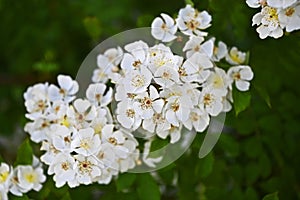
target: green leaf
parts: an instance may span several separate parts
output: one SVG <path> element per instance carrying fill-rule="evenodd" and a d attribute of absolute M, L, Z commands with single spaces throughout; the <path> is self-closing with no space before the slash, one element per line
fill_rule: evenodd
<path fill-rule="evenodd" d="M 249 105 L 251 100 L 251 95 L 249 91 L 247 92 L 240 92 L 235 89 L 233 89 L 233 93 L 234 107 L 236 115 L 236 116 L 241 112 L 245 110 Z"/>
<path fill-rule="evenodd" d="M 279 192 L 273 192 L 275 193 L 268 194 L 265 196 L 264 196 L 263 200 L 279 200 L 278 193 Z"/>
<path fill-rule="evenodd" d="M 165 139 L 161 139 L 157 137 L 156 136 L 155 140 L 152 141 L 150 149 L 150 152 L 153 152 L 160 149 L 169 144 L 169 141 Z"/>
<path fill-rule="evenodd" d="M 61 199 L 62 200 L 71 200 L 71 197 L 69 192 L 66 192 Z"/>
<path fill-rule="evenodd" d="M 119 176 L 116 182 L 117 191 L 119 192 L 125 189 L 127 189 L 133 184 L 136 179 L 136 174 L 130 173 L 126 173 L 119 175 Z"/>
<path fill-rule="evenodd" d="M 4 162 L 4 160 L 0 154 L 0 163 L 3 162 Z"/>
<path fill-rule="evenodd" d="M 158 185 L 151 175 L 148 173 L 143 173 L 145 174 L 140 174 L 137 176 L 138 180 L 138 183 L 137 190 L 139 198 L 145 200 L 159 200 L 160 198 L 160 191 Z"/>
<path fill-rule="evenodd" d="M 185 3 L 191 5 L 193 8 L 194 4 L 192 0 L 185 0 Z"/>
<path fill-rule="evenodd" d="M 201 159 L 198 165 L 199 165 L 199 169 L 198 167 L 197 170 L 201 178 L 205 178 L 206 177 L 212 172 L 214 161 L 214 157 L 212 152 L 208 154 L 208 155 Z"/>
<path fill-rule="evenodd" d="M 28 138 L 26 138 L 22 144 L 20 146 L 18 150 L 17 157 L 15 162 L 15 166 L 18 165 L 31 165 L 32 163 L 33 155 L 33 151 Z"/>
<path fill-rule="evenodd" d="M 259 86 L 255 84 L 254 87 L 256 89 L 260 96 L 261 96 L 268 106 L 270 108 L 272 107 L 269 94 L 268 93 L 264 88 Z"/>
<path fill-rule="evenodd" d="M 98 19 L 99 18 L 93 17 L 86 17 L 83 21 L 83 23 L 89 35 L 92 39 L 97 40 L 100 36 L 102 31 L 100 27 L 100 23 Z"/>
<path fill-rule="evenodd" d="M 28 196 L 23 194 L 23 196 L 19 196 L 21 197 L 12 195 L 8 198 L 10 199 L 13 200 L 29 200 Z"/>

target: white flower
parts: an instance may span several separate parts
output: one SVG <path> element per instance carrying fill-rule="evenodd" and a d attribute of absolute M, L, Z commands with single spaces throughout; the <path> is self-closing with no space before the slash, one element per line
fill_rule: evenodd
<path fill-rule="evenodd" d="M 50 105 L 50 102 L 48 96 L 48 85 L 47 83 L 45 84 L 37 84 L 33 86 L 28 88 L 24 95 L 26 109 L 29 113 L 25 115 L 28 118 L 32 120 L 34 120 L 46 114 L 47 110 Z"/>
<path fill-rule="evenodd" d="M 122 81 L 124 88 L 127 93 L 140 93 L 146 91 L 147 87 L 150 85 L 152 77 L 152 74 L 146 67 L 142 66 L 140 70 L 133 70 L 129 71 L 125 74 L 125 78 Z"/>
<path fill-rule="evenodd" d="M 102 138 L 103 143 L 109 143 L 113 149 L 115 154 L 117 158 L 123 158 L 123 159 L 128 157 L 128 149 L 123 146 L 126 140 L 126 136 L 124 135 L 122 131 L 118 130 L 113 132 L 114 125 L 110 124 L 111 125 L 106 125 L 103 127 L 102 134 Z"/>
<path fill-rule="evenodd" d="M 101 143 L 99 136 L 94 134 L 94 129 L 93 129 L 89 127 L 89 128 L 79 130 L 75 135 L 74 133 L 74 139 L 71 144 L 72 146 L 72 148 L 76 153 L 81 154 L 85 156 L 96 155 L 99 151 Z"/>
<path fill-rule="evenodd" d="M 181 137 L 182 125 L 181 123 L 178 127 L 172 125 L 170 129 L 160 132 L 159 137 L 164 139 L 165 138 L 168 136 L 170 136 L 170 143 L 173 144 L 179 141 Z"/>
<path fill-rule="evenodd" d="M 179 75 L 178 73 L 173 67 L 169 66 L 163 66 L 159 68 L 158 68 L 154 75 L 154 81 L 158 84 L 164 88 L 168 88 L 177 83 L 181 80 L 179 80 Z"/>
<path fill-rule="evenodd" d="M 240 65 L 242 66 L 235 66 L 230 68 L 227 73 L 228 73 L 229 78 L 230 77 L 232 82 L 234 81 L 236 86 L 238 90 L 242 91 L 246 91 L 249 89 L 250 85 L 249 81 L 252 80 L 254 75 L 250 67 L 245 65 Z"/>
<path fill-rule="evenodd" d="M 177 27 L 173 18 L 172 19 L 169 15 L 162 13 L 161 16 L 163 18 L 158 17 L 154 19 L 151 25 L 151 33 L 154 38 L 162 41 L 163 42 L 169 42 L 175 39 L 176 39 L 175 32 L 176 34 L 177 28 Z"/>
<path fill-rule="evenodd" d="M 72 138 L 71 134 L 71 130 L 65 126 L 55 124 L 51 126 L 50 132 L 51 136 L 48 137 L 51 138 L 52 143 L 54 148 L 59 151 L 69 153 L 73 151 L 73 150 L 71 146 Z"/>
<path fill-rule="evenodd" d="M 107 124 L 109 122 L 107 118 L 107 116 L 109 112 L 105 109 L 101 108 L 97 108 L 97 117 L 91 122 L 90 127 L 94 129 L 95 134 L 97 134 L 101 133 L 102 129 L 106 123 Z"/>
<path fill-rule="evenodd" d="M 197 36 L 191 35 L 182 50 L 185 51 L 186 51 L 186 57 L 189 58 L 196 52 L 201 52 L 201 44 L 204 40 L 204 37 L 200 36 Z"/>
<path fill-rule="evenodd" d="M 1 163 L 0 168 L 0 188 L 5 188 L 5 190 L 7 190 L 9 186 L 10 182 L 10 179 L 12 175 L 12 171 L 10 166 L 9 165 L 5 163 Z"/>
<path fill-rule="evenodd" d="M 67 102 L 70 102 L 74 100 L 75 98 L 74 94 L 75 95 L 78 92 L 79 88 L 78 83 L 69 76 L 63 75 L 58 75 L 57 79 L 59 87 L 58 89 L 58 87 L 54 85 L 50 85 L 48 91 L 50 100 L 52 101 L 63 100 Z"/>
<path fill-rule="evenodd" d="M 286 8 L 290 6 L 296 2 L 298 1 L 296 0 L 266 0 L 268 5 L 268 6 L 276 8 Z"/>
<path fill-rule="evenodd" d="M 246 53 L 239 51 L 236 47 L 232 47 L 226 56 L 226 58 L 225 56 L 227 62 L 233 65 L 241 64 L 245 62 L 246 58 Z"/>
<path fill-rule="evenodd" d="M 211 87 L 216 92 L 220 94 L 220 96 L 225 96 L 227 92 L 227 89 L 230 83 L 229 79 L 226 73 L 223 69 L 216 67 L 214 69 L 215 71 L 211 73 L 206 82 L 204 85 L 204 87 Z"/>
<path fill-rule="evenodd" d="M 205 32 L 200 31 L 203 30 L 211 26 L 211 16 L 205 11 L 199 12 L 195 9 L 190 6 L 192 5 L 187 5 L 187 6 L 179 11 L 178 18 L 176 19 L 177 25 L 181 32 L 187 35 L 192 35 L 194 34 L 200 36 L 205 36 L 208 34 Z"/>
<path fill-rule="evenodd" d="M 61 187 L 67 183 L 71 187 L 74 185 L 76 185 L 75 176 L 76 172 L 75 169 L 76 165 L 75 160 L 70 154 L 59 153 L 55 158 L 51 164 L 52 167 L 55 174 L 53 178 L 55 182 L 56 187 Z"/>
<path fill-rule="evenodd" d="M 165 131 L 171 128 L 171 124 L 167 121 L 163 115 L 163 113 L 154 113 L 152 117 L 149 119 L 144 119 L 142 125 L 143 129 L 152 133 L 156 132 L 157 135 L 162 138 L 162 136 L 160 134 L 163 132 L 161 131 Z M 163 139 L 165 139 L 164 137 Z"/>
<path fill-rule="evenodd" d="M 118 121 L 124 128 L 136 130 L 140 125 L 142 120 L 137 112 L 134 108 L 133 104 L 128 101 L 122 101 L 118 103 L 116 111 L 117 115 L 117 119 Z"/>
<path fill-rule="evenodd" d="M 122 60 L 120 65 L 123 70 L 126 71 L 131 70 L 138 69 L 142 66 L 145 61 L 146 63 L 147 56 L 148 46 L 145 42 L 141 41 L 138 41 L 125 45 L 124 49 L 130 53 L 125 53 Z"/>
<path fill-rule="evenodd" d="M 202 83 L 209 77 L 210 73 L 209 69 L 213 67 L 213 64 L 207 56 L 207 55 L 196 52 L 197 53 L 195 53 L 183 63 L 182 70 L 185 72 L 181 73 L 185 75 L 181 76 L 181 79 L 186 82 L 193 82 Z"/>
<path fill-rule="evenodd" d="M 46 151 L 47 152 L 40 157 L 41 161 L 48 165 L 50 165 L 51 164 L 53 160 L 60 151 L 55 148 L 52 143 L 51 143 L 47 141 L 43 141 L 41 146 L 40 150 Z M 48 172 L 46 172 L 50 175 L 54 173 L 52 169 L 50 168 L 48 168 Z"/>
<path fill-rule="evenodd" d="M 40 191 L 42 187 L 42 183 L 46 181 L 46 177 L 43 173 L 43 169 L 40 167 L 36 168 L 32 168 L 34 167 L 28 165 L 24 166 L 23 165 L 19 165 L 16 169 L 17 172 L 18 182 L 19 187 L 23 189 L 22 193 L 27 192 L 31 190 Z"/>
<path fill-rule="evenodd" d="M 160 97 L 155 87 L 151 85 L 150 84 L 149 91 L 149 95 L 147 91 L 136 96 L 137 101 L 133 103 L 133 105 L 135 108 L 135 109 L 141 117 L 143 119 L 148 119 L 152 117 L 154 113 L 155 112 L 156 112 L 160 113 L 162 109 L 164 104 L 164 100 L 162 99 L 160 99 Z"/>
<path fill-rule="evenodd" d="M 298 4 L 294 5 L 293 5 L 284 9 L 280 10 L 278 14 L 278 18 L 281 24 L 285 27 L 287 32 L 291 32 L 295 30 L 299 30 L 300 28 L 300 5 Z"/>
<path fill-rule="evenodd" d="M 252 8 L 258 8 L 264 6 L 268 5 L 267 4 L 267 0 L 246 0 L 247 5 Z"/>
<path fill-rule="evenodd" d="M 87 185 L 92 183 L 94 179 L 95 178 L 101 175 L 101 168 L 104 166 L 101 166 L 101 165 L 97 159 L 91 156 L 86 157 L 82 155 L 79 155 L 81 154 L 73 156 L 75 157 L 77 166 L 76 167 L 76 180 L 77 180 L 79 184 L 83 184 Z"/>
<path fill-rule="evenodd" d="M 256 29 L 259 34 L 260 39 L 264 39 L 269 36 L 276 38 L 278 38 L 282 36 L 283 34 L 283 26 L 280 22 L 278 18 L 278 10 L 275 8 L 267 6 L 266 6 L 262 8 L 261 12 L 254 15 L 252 19 L 252 27 L 253 25 L 257 25 L 260 26 Z"/>
<path fill-rule="evenodd" d="M 161 67 L 164 66 L 169 66 L 174 68 L 178 68 L 182 63 L 183 59 L 183 57 L 176 55 L 174 55 L 170 48 L 171 47 L 166 46 L 163 44 L 159 43 L 159 44 L 154 46 L 149 49 L 148 54 L 148 59 L 147 66 L 153 74 L 154 73 Z"/>
<path fill-rule="evenodd" d="M 150 152 L 151 142 L 152 141 L 147 141 L 144 145 L 143 157 L 142 158 L 144 163 L 150 167 L 156 167 L 156 163 L 162 162 L 161 161 L 163 158 L 163 156 L 159 156 L 154 158 L 152 157 L 150 157 L 152 152 Z"/>
<path fill-rule="evenodd" d="M 107 57 L 110 62 L 115 66 L 113 67 L 117 67 L 117 65 L 119 65 L 122 59 L 123 55 L 123 50 L 119 47 L 115 48 L 110 48 L 105 51 L 103 55 Z M 116 69 L 112 69 L 113 72 L 117 70 Z"/>
<path fill-rule="evenodd" d="M 49 115 L 48 117 L 39 118 L 33 122 L 29 122 L 25 125 L 24 130 L 24 131 L 29 133 L 30 135 L 30 139 L 35 142 L 38 143 L 44 140 L 48 139 L 48 133 L 53 122 L 54 116 Z"/>
<path fill-rule="evenodd" d="M 97 115 L 96 107 L 93 105 L 87 100 L 80 99 L 76 99 L 73 103 L 73 105 L 74 107 L 71 106 L 69 110 L 68 108 L 67 114 L 71 121 L 72 125 L 78 129 L 88 127 L 90 123 Z"/>
<path fill-rule="evenodd" d="M 112 88 L 109 88 L 109 89 L 104 96 L 104 94 L 106 90 L 106 85 L 102 83 L 96 83 L 94 84 L 90 84 L 87 89 L 86 92 L 87 99 L 92 103 L 96 105 L 105 106 L 107 106 L 112 100 L 112 92 L 113 92 Z"/>
<path fill-rule="evenodd" d="M 216 116 L 223 110 L 222 97 L 220 94 L 211 88 L 209 87 L 205 87 L 201 92 L 199 103 L 200 103 L 199 105 L 200 109 L 204 110 L 209 114 L 212 116 Z"/>
<path fill-rule="evenodd" d="M 213 61 L 217 61 L 217 62 L 224 58 L 227 54 L 228 50 L 227 51 L 227 47 L 225 43 L 221 41 L 219 41 L 218 44 L 218 46 L 214 46 L 213 53 L 212 61 L 213 59 Z"/>
<path fill-rule="evenodd" d="M 189 118 L 187 121 L 183 122 L 184 125 L 187 129 L 192 130 L 193 127 L 197 132 L 202 132 L 206 129 L 209 124 L 210 119 L 208 113 L 198 108 L 193 108 L 191 112 L 190 113 Z"/>
<path fill-rule="evenodd" d="M 187 120 L 189 116 L 191 109 L 193 106 L 190 98 L 188 97 L 190 96 L 172 96 L 167 99 L 166 110 L 166 120 L 173 125 L 178 127 L 180 124 L 180 122 L 183 122 Z"/>

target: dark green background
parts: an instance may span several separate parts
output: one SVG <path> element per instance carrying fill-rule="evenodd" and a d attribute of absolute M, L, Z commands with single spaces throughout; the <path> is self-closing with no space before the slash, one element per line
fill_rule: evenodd
<path fill-rule="evenodd" d="M 237 116 L 232 112 L 227 115 L 227 127 L 213 151 L 204 159 L 200 160 L 197 156 L 204 134 L 198 135 L 189 152 L 173 164 L 157 172 L 159 180 L 153 180 L 149 174 L 126 174 L 107 186 L 92 185 L 71 189 L 65 188 L 55 190 L 50 177 L 40 193 L 31 192 L 28 196 L 35 199 L 88 199 L 101 196 L 105 199 L 189 199 L 205 199 L 209 200 L 220 199 L 240 199 L 253 200 L 260 199 L 269 194 L 265 199 L 277 199 L 277 192 L 280 199 L 287 200 L 300 199 L 300 132 L 299 125 L 300 115 L 299 104 L 300 82 L 300 32 L 294 32 L 279 39 L 268 38 L 264 40 L 259 39 L 254 27 L 251 27 L 251 18 L 259 10 L 248 8 L 244 0 L 199 0 L 194 2 L 199 11 L 205 9 L 213 16 L 212 26 L 208 31 L 218 39 L 222 40 L 230 46 L 235 46 L 244 51 L 250 51 L 250 64 L 255 74 L 250 91 L 252 96 L 250 106 Z M 0 0 L 0 144 L 1 156 L 11 164 L 16 158 L 18 146 L 26 136 L 22 128 L 26 124 L 23 93 L 28 86 L 38 82 L 54 82 L 58 73 L 71 74 L 74 78 L 83 59 L 96 44 L 119 32 L 138 27 L 150 26 L 152 20 L 162 12 L 175 16 L 179 9 L 185 6 L 185 1 L 155 0 L 62 0 L 30 0 L 22 1 Z M 178 177 L 178 184 L 173 186 L 172 181 L 174 177 Z M 38 155 L 38 145 L 31 144 Z M 159 193 L 158 186 L 165 189 L 163 193 Z"/>

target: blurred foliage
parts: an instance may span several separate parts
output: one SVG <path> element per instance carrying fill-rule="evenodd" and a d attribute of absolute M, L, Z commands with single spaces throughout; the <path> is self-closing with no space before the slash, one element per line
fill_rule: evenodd
<path fill-rule="evenodd" d="M 226 127 L 213 151 L 203 159 L 198 159 L 198 151 L 205 134 L 198 134 L 189 151 L 173 164 L 156 172 L 154 176 L 147 174 L 121 174 L 120 178 L 108 185 L 93 185 L 70 189 L 65 187 L 56 190 L 53 181 L 49 178 L 40 193 L 30 192 L 27 197 L 14 199 L 99 199 L 174 199 L 191 200 L 198 199 L 209 200 L 230 199 L 257 200 L 255 199 L 273 200 L 282 199 L 287 200 L 300 199 L 300 148 L 299 144 L 300 138 L 299 121 L 300 117 L 299 100 L 300 89 L 299 84 L 300 64 L 299 60 L 300 50 L 300 32 L 294 32 L 279 39 L 259 39 L 254 27 L 251 27 L 251 19 L 257 10 L 248 8 L 244 0 L 198 0 L 193 3 L 200 10 L 207 9 L 213 17 L 213 26 L 208 29 L 210 33 L 229 45 L 251 53 L 249 62 L 255 73 L 255 77 L 250 91 L 251 95 L 233 96 L 242 103 L 234 106 L 236 110 L 226 116 Z M 71 74 L 74 78 L 83 59 L 94 46 L 108 37 L 127 29 L 145 26 L 150 26 L 151 21 L 162 12 L 175 16 L 179 9 L 185 6 L 185 1 L 139 0 L 108 1 L 102 0 L 36 0 L 18 1 L 0 0 L 0 52 L 0 137 L 1 156 L 7 161 L 27 162 L 21 156 L 27 157 L 31 148 L 27 139 L 21 146 L 19 151 L 24 153 L 16 158 L 17 148 L 26 134 L 21 130 L 26 122 L 24 116 L 23 93 L 28 86 L 34 83 L 44 81 L 54 82 L 58 73 Z M 248 109 L 243 105 L 249 104 Z"/>

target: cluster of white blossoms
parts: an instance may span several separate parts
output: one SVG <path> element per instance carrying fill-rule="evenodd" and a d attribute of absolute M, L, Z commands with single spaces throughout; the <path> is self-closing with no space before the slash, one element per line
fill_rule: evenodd
<path fill-rule="evenodd" d="M 9 192 L 14 195 L 18 196 L 22 196 L 23 194 L 28 192 L 32 190 L 36 191 L 40 191 L 42 187 L 42 183 L 46 181 L 46 177 L 43 173 L 42 165 L 41 164 L 38 159 L 34 157 L 32 165 L 19 165 L 14 168 L 11 166 L 5 163 L 4 162 L 0 163 L 0 199 L 3 200 L 7 200 L 8 198 L 8 194 Z"/>
<path fill-rule="evenodd" d="M 108 184 L 114 175 L 115 176 L 120 172 L 124 172 L 134 167 L 138 159 L 137 141 L 130 132 L 122 129 L 118 129 L 112 122 L 112 117 L 107 106 L 112 101 L 112 89 L 101 83 L 90 84 L 86 91 L 86 99 L 76 98 L 75 95 L 78 91 L 79 87 L 77 82 L 65 75 L 59 75 L 57 79 L 59 86 L 40 83 L 28 88 L 24 95 L 27 112 L 26 117 L 32 121 L 27 123 L 24 130 L 29 133 L 31 140 L 37 143 L 42 143 L 41 150 L 46 151 L 41 157 L 41 161 L 48 165 L 48 174 L 52 175 L 57 187 L 61 187 L 67 183 L 70 187 L 75 187 L 81 184 L 90 184 L 94 182 Z"/>
<path fill-rule="evenodd" d="M 211 25 L 211 16 L 205 11 L 200 12 L 189 5 L 179 11 L 178 17 L 174 19 L 168 15 L 163 13 L 152 22 L 151 33 L 154 38 L 163 42 L 175 42 L 182 43 L 183 38 L 179 34 L 187 35 L 188 39 L 181 51 L 187 53 L 185 57 L 174 54 L 169 46 L 162 43 L 151 46 L 141 40 L 130 43 L 124 46 L 124 50 L 119 47 L 110 49 L 99 55 L 97 59 L 98 68 L 94 72 L 92 80 L 97 83 L 106 83 L 110 80 L 115 86 L 115 100 L 117 104 L 114 114 L 116 120 L 122 127 L 131 132 L 137 131 L 144 134 L 145 138 L 151 138 L 157 136 L 163 139 L 170 138 L 170 143 L 176 143 L 181 137 L 181 131 L 184 127 L 189 130 L 193 129 L 198 132 L 203 132 L 209 124 L 211 116 L 216 116 L 223 112 L 231 111 L 232 95 L 232 83 L 241 91 L 247 91 L 250 86 L 249 82 L 253 77 L 253 73 L 250 67 L 246 64 L 246 53 L 240 51 L 235 47 L 228 49 L 226 44 L 220 41 L 215 46 L 215 38 L 205 39 L 208 33 L 203 31 Z M 216 65 L 221 62 L 226 62 L 230 67 L 227 72 Z"/>
<path fill-rule="evenodd" d="M 284 28 L 286 32 L 291 32 L 300 29 L 300 0 L 245 0 L 249 7 L 254 8 L 261 8 L 261 11 L 253 16 L 252 23 L 253 26 L 256 25 L 258 26 L 257 31 L 261 39 L 264 39 L 269 36 L 274 38 L 278 38 L 283 36 L 284 32 Z"/>
<path fill-rule="evenodd" d="M 150 167 L 154 167 L 162 160 L 162 156 L 150 157 L 151 143 L 156 137 L 164 139 L 169 138 L 172 144 L 180 140 L 183 127 L 201 133 L 207 128 L 212 117 L 231 110 L 233 83 L 239 91 L 248 91 L 253 75 L 252 69 L 246 64 L 246 53 L 240 51 L 235 47 L 228 49 L 226 44 L 220 41 L 216 45 L 213 37 L 206 39 L 208 33 L 203 31 L 211 25 L 211 16 L 205 11 L 200 12 L 188 5 L 179 11 L 178 16 L 175 20 L 166 14 L 154 19 L 151 28 L 151 32 L 154 38 L 163 42 L 175 41 L 182 45 L 181 50 L 186 56 L 175 55 L 169 45 L 161 43 L 151 46 L 140 40 L 125 45 L 123 49 L 119 47 L 107 49 L 104 53 L 97 56 L 97 67 L 94 71 L 84 99 L 75 96 L 79 89 L 78 83 L 70 77 L 65 75 L 59 75 L 57 79 L 58 85 L 40 83 L 28 88 L 24 95 L 27 112 L 26 117 L 31 121 L 26 124 L 25 131 L 29 133 L 31 140 L 37 143 L 42 143 L 41 150 L 46 151 L 41 157 L 41 161 L 48 165 L 48 174 L 52 176 L 58 188 L 66 184 L 71 187 L 96 182 L 103 184 L 107 184 L 121 172 L 125 172 L 143 163 Z M 217 65 L 223 62 L 227 63 L 228 68 L 227 72 Z M 183 42 L 182 33 L 188 37 L 187 41 Z M 136 137 L 142 137 L 144 141 L 139 143 Z"/>

